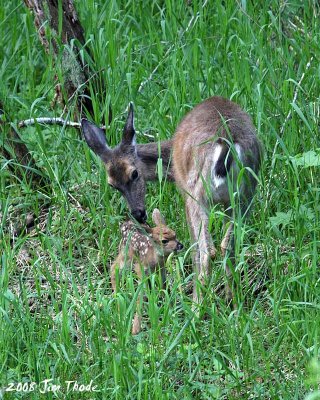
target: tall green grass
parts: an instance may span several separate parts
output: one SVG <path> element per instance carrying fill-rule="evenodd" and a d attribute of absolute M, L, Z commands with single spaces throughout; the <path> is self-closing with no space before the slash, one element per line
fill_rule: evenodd
<path fill-rule="evenodd" d="M 320 213 L 319 58 L 319 7 L 316 1 L 268 2 L 190 2 L 156 1 L 98 2 L 90 1 L 75 3 L 96 63 L 90 67 L 99 72 L 99 83 L 90 83 L 96 123 L 106 123 L 111 103 L 114 117 L 107 134 L 109 143 L 114 146 L 120 139 L 128 101 L 135 102 L 138 142 L 146 142 L 145 131 L 160 139 L 170 138 L 183 115 L 195 104 L 214 94 L 232 98 L 251 114 L 265 150 L 264 160 L 251 217 L 245 229 L 240 231 L 242 245 L 237 258 L 235 293 L 239 303 L 237 311 L 232 311 L 225 301 L 221 287 L 224 281 L 223 261 L 220 255 L 212 265 L 212 276 L 198 317 L 193 314 L 189 291 L 192 280 L 189 251 L 171 258 L 168 263 L 168 290 L 159 291 L 157 276 L 152 277 L 150 287 L 145 285 L 149 301 L 144 304 L 144 330 L 139 336 L 131 337 L 130 330 L 138 289 L 129 275 L 127 284 L 116 296 L 111 295 L 108 267 L 116 255 L 120 238 L 119 224 L 127 210 L 124 200 L 107 186 L 104 168 L 73 129 L 36 125 L 19 131 L 50 179 L 52 186 L 41 192 L 33 190 L 27 176 L 20 178 L 8 170 L 6 162 L 2 159 L 0 181 L 1 194 L 0 355 L 0 387 L 5 388 L 10 383 L 38 383 L 48 378 L 63 386 L 59 392 L 41 394 L 39 385 L 32 393 L 0 391 L 4 399 L 29 398 L 193 399 L 302 399 L 319 384 L 319 379 L 308 379 L 311 360 L 319 360 L 320 299 L 319 264 Z M 50 106 L 54 92 L 54 75 L 61 76 L 61 69 L 40 45 L 31 15 L 19 1 L 2 2 L 0 9 L 0 98 L 4 100 L 8 114 L 4 118 L 14 123 L 30 117 L 60 115 L 62 110 Z M 158 205 L 187 251 L 191 245 L 181 197 L 173 184 L 149 185 L 147 199 L 149 212 Z M 38 214 L 41 222 L 28 235 L 22 234 L 11 247 L 12 230 L 28 211 Z M 222 236 L 223 218 L 218 208 L 211 212 L 212 232 L 217 245 Z M 65 380 L 87 385 L 92 379 L 99 392 L 67 392 Z M 72 104 L 67 112 L 73 116 Z M 50 210 L 44 206 L 51 200 Z"/>

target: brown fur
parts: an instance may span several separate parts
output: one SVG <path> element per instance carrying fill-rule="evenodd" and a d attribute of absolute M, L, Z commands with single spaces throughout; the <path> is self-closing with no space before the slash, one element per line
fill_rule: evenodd
<path fill-rule="evenodd" d="M 172 147 L 172 140 L 162 141 L 161 144 L 160 151 L 157 143 L 153 143 L 137 145 L 137 154 L 140 161 L 140 167 L 143 175 L 146 181 L 152 181 L 157 179 L 158 177 L 156 169 L 157 162 L 160 157 L 163 161 L 163 172 L 169 180 L 174 180 L 172 166 L 172 159 L 171 155 Z"/>
<path fill-rule="evenodd" d="M 155 209 L 153 213 L 153 220 L 156 225 L 153 229 L 145 225 L 140 228 L 135 225 L 132 221 L 125 222 L 121 227 L 122 239 L 119 254 L 111 267 L 111 282 L 113 291 L 116 292 L 116 277 L 117 271 L 122 272 L 127 266 L 131 266 L 140 280 L 145 276 L 147 276 L 158 268 L 160 269 L 162 278 L 162 284 L 165 284 L 166 276 L 164 265 L 167 258 L 171 253 L 181 249 L 182 245 L 177 241 L 175 232 L 165 225 L 166 224 L 158 209 Z M 141 328 L 141 296 L 139 296 L 137 304 L 137 311 L 133 319 L 132 334 L 136 334 L 140 332 Z"/>
<path fill-rule="evenodd" d="M 256 163 L 260 164 L 260 147 L 255 135 L 255 131 L 250 118 L 238 105 L 226 99 L 219 97 L 212 97 L 198 105 L 185 116 L 177 128 L 173 141 L 173 155 L 174 175 L 176 183 L 183 189 L 188 189 L 187 180 L 188 176 L 195 170 L 202 171 L 208 154 L 218 138 L 223 138 L 230 139 L 235 143 L 241 142 L 247 148 L 254 152 L 257 158 Z M 225 121 L 229 131 L 229 135 L 224 126 Z"/>
<path fill-rule="evenodd" d="M 186 199 L 186 213 L 192 236 L 194 241 L 198 241 L 198 250 L 194 260 L 196 277 L 204 285 L 209 273 L 209 260 L 215 252 L 213 243 L 208 231 L 208 198 L 203 181 L 208 182 L 211 178 L 213 161 L 211 157 L 216 150 L 216 145 L 221 142 L 221 138 L 240 146 L 242 153 L 242 166 L 249 166 L 257 174 L 261 160 L 261 148 L 255 134 L 255 130 L 249 116 L 236 104 L 220 97 L 213 97 L 198 105 L 186 115 L 177 128 L 173 141 L 173 164 L 175 181 L 185 195 Z M 247 175 L 247 184 L 240 189 L 241 204 L 243 215 L 246 212 L 253 195 L 256 183 L 252 174 Z M 213 201 L 222 203 L 227 211 L 230 206 L 230 199 L 227 187 L 219 194 L 213 192 Z M 231 222 L 221 244 L 221 251 L 224 256 L 232 239 L 233 226 Z M 195 285 L 194 290 L 194 301 L 198 303 L 200 298 Z M 227 295 L 231 298 L 231 290 L 227 284 Z M 231 254 L 235 250 L 232 242 L 231 247 Z M 234 217 L 232 210 L 228 210 L 230 216 Z M 234 181 L 238 172 L 234 171 Z M 227 266 L 227 273 L 230 277 L 230 272 Z"/>
<path fill-rule="evenodd" d="M 220 97 L 211 97 L 193 108 L 181 121 L 172 140 L 161 142 L 159 155 L 159 143 L 151 143 L 144 145 L 136 145 L 133 121 L 133 107 L 130 108 L 121 144 L 114 149 L 110 149 L 106 144 L 103 132 L 87 121 L 82 122 L 84 135 L 89 145 L 105 162 L 113 184 L 126 198 L 132 213 L 139 222 L 146 221 L 145 204 L 145 181 L 157 180 L 156 168 L 157 162 L 160 155 L 169 178 L 175 181 L 185 197 L 187 218 L 193 241 L 198 244 L 194 260 L 195 279 L 193 301 L 199 304 L 201 297 L 196 290 L 196 281 L 205 284 L 209 274 L 209 261 L 217 254 L 208 229 L 209 220 L 208 213 L 211 202 L 223 204 L 226 213 L 231 220 L 221 244 L 221 249 L 223 256 L 229 248 L 232 257 L 234 251 L 233 224 L 235 210 L 230 209 L 230 185 L 233 193 L 237 192 L 242 215 L 247 216 L 256 185 L 255 176 L 249 172 L 250 168 L 257 175 L 261 160 L 261 146 L 256 136 L 254 127 L 250 118 L 237 104 Z M 245 167 L 241 185 L 237 188 L 237 179 L 239 170 Z M 139 176 L 134 182 L 130 175 L 135 168 Z M 129 173 L 129 168 L 120 164 L 124 159 L 132 168 Z M 227 292 L 231 295 L 231 290 L 227 286 Z M 227 266 L 227 276 L 231 275 Z"/>

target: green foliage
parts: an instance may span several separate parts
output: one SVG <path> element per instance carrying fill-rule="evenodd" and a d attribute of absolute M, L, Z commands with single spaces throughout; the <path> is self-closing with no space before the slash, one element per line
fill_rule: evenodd
<path fill-rule="evenodd" d="M 310 361 L 309 368 L 310 376 L 309 380 L 309 384 L 314 386 L 315 388 L 319 387 L 320 381 L 320 363 L 318 359 L 315 358 Z M 315 400 L 320 399 L 320 390 L 315 390 L 311 392 L 306 396 L 305 400 Z"/>
<path fill-rule="evenodd" d="M 315 151 L 313 150 L 308 151 L 300 155 L 291 158 L 292 165 L 299 166 L 306 168 L 311 167 L 319 167 L 320 165 L 320 149 L 315 149 Z"/>
<path fill-rule="evenodd" d="M 83 142 L 78 131 L 64 127 L 35 125 L 18 131 L 51 180 L 51 187 L 39 192 L 33 190 L 27 176 L 20 179 L 7 169 L 8 161 L 1 160 L 0 187 L 1 216 L 0 245 L 0 397 L 39 399 L 39 389 L 29 393 L 2 392 L 10 382 L 38 383 L 48 378 L 63 386 L 58 395 L 48 392 L 45 398 L 176 399 L 302 399 L 319 383 L 310 383 L 308 366 L 311 359 L 319 360 L 320 292 L 319 286 L 320 190 L 319 157 L 320 74 L 319 65 L 319 4 L 315 1 L 268 2 L 170 1 L 88 1 L 75 3 L 95 61 L 80 51 L 99 79 L 89 81 L 96 122 L 105 124 L 112 104 L 113 120 L 107 134 L 110 146 L 119 143 L 128 102 L 135 102 L 138 142 L 147 142 L 146 132 L 161 140 L 171 137 L 178 122 L 193 105 L 212 94 L 232 98 L 251 114 L 265 150 L 265 158 L 251 216 L 247 226 L 237 225 L 238 250 L 234 290 L 238 303 L 237 312 L 226 305 L 223 293 L 223 260 L 220 253 L 212 264 L 212 274 L 197 318 L 192 311 L 189 289 L 192 282 L 189 235 L 180 194 L 163 176 L 162 165 L 158 163 L 159 183 L 148 186 L 147 205 L 149 213 L 158 205 L 185 248 L 185 253 L 168 261 L 168 290 L 159 291 L 157 275 L 144 288 L 149 301 L 144 303 L 144 330 L 133 338 L 130 332 L 137 291 L 133 276 L 128 276 L 126 286 L 115 296 L 110 293 L 109 266 L 116 255 L 120 238 L 119 225 L 127 210 L 124 200 L 107 186 L 104 167 Z M 0 98 L 5 101 L 8 120 L 17 125 L 20 120 L 42 116 L 61 116 L 60 105 L 51 106 L 56 82 L 54 77 L 63 75 L 62 68 L 74 68 L 73 59 L 64 64 L 67 48 L 56 65 L 52 55 L 45 53 L 39 41 L 32 17 L 21 1 L 0 2 Z M 31 211 L 39 217 L 37 228 L 11 242 L 13 229 Z M 211 209 L 210 226 L 217 248 L 223 234 L 223 217 L 219 208 Z M 67 393 L 65 380 L 89 385 L 91 379 L 101 392 Z M 75 109 L 71 103 L 63 116 L 72 118 Z"/>

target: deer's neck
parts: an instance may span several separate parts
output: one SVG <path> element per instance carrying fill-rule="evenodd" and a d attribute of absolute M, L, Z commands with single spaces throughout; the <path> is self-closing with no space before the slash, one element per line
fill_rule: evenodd
<path fill-rule="evenodd" d="M 173 171 L 172 158 L 171 160 L 172 152 L 172 140 L 167 140 L 159 143 L 155 142 L 146 144 L 137 144 L 137 153 L 141 163 L 141 169 L 143 174 L 146 181 L 152 181 L 158 179 L 157 164 L 159 157 L 162 161 L 163 176 L 172 181 L 174 180 Z"/>

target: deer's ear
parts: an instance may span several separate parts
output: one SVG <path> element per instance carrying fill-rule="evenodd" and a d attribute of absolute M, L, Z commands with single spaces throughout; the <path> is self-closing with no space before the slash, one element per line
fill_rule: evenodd
<path fill-rule="evenodd" d="M 133 104 L 131 101 L 129 105 L 129 110 L 126 123 L 124 129 L 123 133 L 122 144 L 129 145 L 136 145 L 135 138 L 134 119 L 134 115 Z"/>
<path fill-rule="evenodd" d="M 103 130 L 98 127 L 94 124 L 85 119 L 81 119 L 81 125 L 82 131 L 85 139 L 90 148 L 99 156 L 104 159 L 108 157 L 108 153 L 111 151 L 107 144 L 105 134 Z"/>
<path fill-rule="evenodd" d="M 160 209 L 155 208 L 152 214 L 152 219 L 156 226 L 157 225 L 166 225 L 166 223 L 164 219 L 159 210 Z"/>

